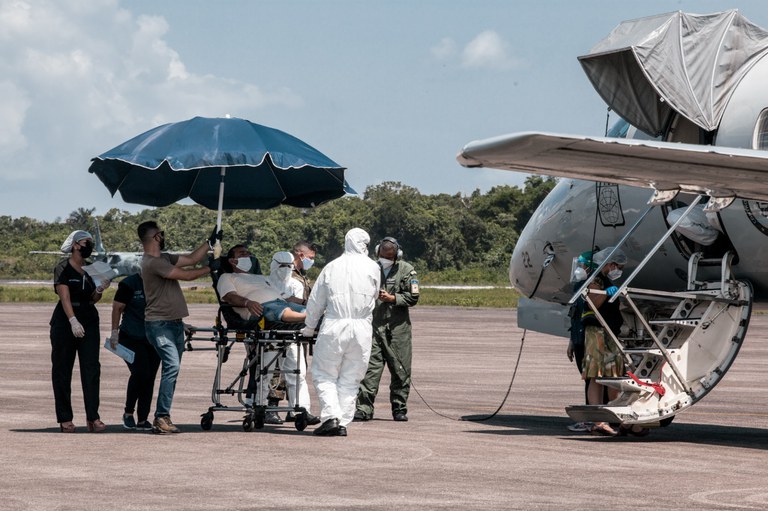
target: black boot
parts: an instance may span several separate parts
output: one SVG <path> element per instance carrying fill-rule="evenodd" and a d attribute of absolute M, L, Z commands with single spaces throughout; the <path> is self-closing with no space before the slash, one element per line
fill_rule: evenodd
<path fill-rule="evenodd" d="M 324 436 L 336 436 L 338 432 L 339 428 L 339 421 L 335 417 L 330 419 L 326 420 L 323 424 L 313 431 L 313 435 Z"/>

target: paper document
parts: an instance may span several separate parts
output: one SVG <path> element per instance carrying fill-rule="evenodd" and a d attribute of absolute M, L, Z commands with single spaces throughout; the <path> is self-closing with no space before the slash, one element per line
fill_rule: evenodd
<path fill-rule="evenodd" d="M 104 347 L 109 351 L 122 358 L 129 363 L 134 363 L 135 354 L 133 351 L 120 344 L 118 344 L 116 349 L 112 348 L 108 337 L 105 341 Z"/>
<path fill-rule="evenodd" d="M 101 285 L 102 282 L 113 279 L 118 275 L 118 271 L 112 268 L 108 263 L 101 261 L 97 261 L 92 264 L 83 266 L 83 270 L 87 272 L 97 286 Z"/>

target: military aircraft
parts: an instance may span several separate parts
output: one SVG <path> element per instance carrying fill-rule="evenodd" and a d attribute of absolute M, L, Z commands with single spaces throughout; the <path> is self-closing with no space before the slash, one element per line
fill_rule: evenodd
<path fill-rule="evenodd" d="M 621 301 L 625 323 L 620 334 L 612 336 L 622 352 L 628 369 L 626 377 L 599 379 L 600 383 L 621 390 L 619 397 L 606 405 L 570 406 L 566 410 L 573 419 L 648 425 L 668 425 L 676 414 L 698 402 L 719 382 L 730 367 L 746 337 L 753 302 L 768 300 L 768 90 L 768 32 L 753 24 L 735 10 L 705 16 L 677 12 L 623 22 L 579 60 L 594 88 L 621 119 L 604 138 L 531 132 L 511 134 L 468 143 L 456 158 L 465 167 L 486 167 L 561 177 L 523 230 L 512 255 L 509 270 L 511 284 L 525 296 L 518 310 L 519 326 L 567 337 L 567 307 L 583 295 L 592 278 L 574 283 L 574 258 L 593 247 L 619 246 L 630 259 L 619 292 L 609 299 Z"/>
<path fill-rule="evenodd" d="M 103 244 L 102 238 L 98 221 L 96 221 L 93 228 L 94 244 L 91 260 L 95 262 L 103 262 L 109 265 L 113 271 L 113 278 L 123 276 L 127 276 L 140 271 L 140 265 L 143 252 L 111 252 L 106 250 Z M 66 255 L 59 251 L 31 251 L 30 254 L 47 254 L 63 256 Z"/>

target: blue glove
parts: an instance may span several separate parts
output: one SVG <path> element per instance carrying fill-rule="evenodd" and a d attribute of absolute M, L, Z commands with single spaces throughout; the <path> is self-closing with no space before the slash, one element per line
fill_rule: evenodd
<path fill-rule="evenodd" d="M 605 290 L 607 295 L 610 297 L 617 293 L 619 289 L 617 286 L 610 286 Z"/>

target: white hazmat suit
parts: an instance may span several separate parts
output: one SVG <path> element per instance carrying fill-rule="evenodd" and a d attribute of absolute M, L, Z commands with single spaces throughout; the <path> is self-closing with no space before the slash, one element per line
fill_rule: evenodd
<path fill-rule="evenodd" d="M 310 411 L 310 397 L 306 378 L 305 363 L 302 350 L 294 343 L 290 343 L 286 349 L 285 358 L 280 362 L 285 380 L 290 406 L 295 408 L 297 395 L 297 382 L 298 384 L 298 404 L 308 412 Z M 297 296 L 292 284 L 293 256 L 290 252 L 278 252 L 273 255 L 270 265 L 270 273 L 268 280 L 272 287 L 285 299 L 295 296 L 303 299 L 303 286 Z M 293 372 L 300 366 L 302 371 L 298 375 Z"/>
<path fill-rule="evenodd" d="M 345 427 L 353 420 L 359 383 L 366 373 L 371 351 L 372 335 L 372 314 L 380 285 L 380 267 L 366 255 L 370 236 L 361 228 L 353 228 L 345 235 L 345 253 L 325 266 L 314 285 L 308 301 L 305 334 L 315 330 L 320 319 L 324 316 L 317 338 L 312 363 L 312 376 L 321 406 L 320 415 L 322 423 L 334 418 L 338 419 L 339 425 Z"/>

